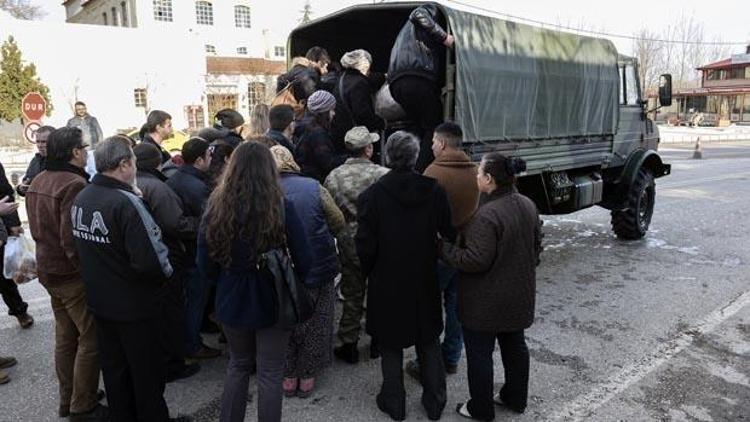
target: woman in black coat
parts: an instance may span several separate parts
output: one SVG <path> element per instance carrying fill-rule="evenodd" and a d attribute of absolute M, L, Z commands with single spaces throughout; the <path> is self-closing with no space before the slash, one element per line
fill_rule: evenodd
<path fill-rule="evenodd" d="M 302 133 L 294 152 L 294 158 L 301 168 L 302 174 L 315 179 L 322 183 L 333 169 L 343 163 L 343 157 L 337 156 L 330 131 L 330 125 L 335 113 L 336 102 L 333 95 L 325 91 L 320 90 L 313 93 L 308 99 L 306 106 L 307 110 L 306 119 L 302 124 Z"/>
<path fill-rule="evenodd" d="M 423 390 L 422 403 L 430 420 L 438 420 L 446 403 L 445 373 L 438 339 L 443 329 L 441 298 L 436 271 L 438 252 L 438 235 L 452 239 L 455 233 L 451 223 L 451 213 L 446 193 L 435 180 L 416 173 L 414 169 L 419 151 L 419 141 L 409 133 L 398 131 L 389 137 L 385 148 L 388 165 L 392 170 L 360 195 L 358 203 L 358 230 L 355 238 L 357 251 L 363 272 L 368 278 L 367 332 L 378 342 L 382 358 L 383 385 L 377 399 L 377 406 L 397 421 L 405 418 L 405 392 L 403 384 L 403 349 L 415 345 L 419 359 Z"/>
<path fill-rule="evenodd" d="M 361 49 L 346 53 L 341 60 L 344 71 L 340 80 L 340 94 L 343 104 L 350 113 L 352 126 L 366 126 L 371 133 L 385 129 L 385 123 L 382 118 L 376 115 L 373 104 L 373 96 L 382 86 L 385 82 L 385 77 L 382 73 L 370 72 L 372 61 L 371 53 Z"/>
<path fill-rule="evenodd" d="M 503 405 L 521 414 L 527 406 L 529 367 L 529 355 L 523 331 L 532 325 L 534 319 L 536 267 L 541 249 L 541 224 L 536 206 L 531 200 L 518 192 L 515 187 L 515 175 L 526 169 L 525 161 L 516 158 L 510 159 L 498 153 L 489 153 L 482 158 L 477 177 L 478 189 L 485 194 L 484 202 L 464 231 L 461 246 L 446 242 L 442 247 L 443 260 L 459 270 L 459 296 L 458 313 L 463 327 L 471 400 L 457 407 L 458 413 L 464 417 L 488 421 L 495 418 L 494 404 Z M 493 398 L 493 353 L 496 341 L 500 348 L 505 375 L 505 384 Z"/>

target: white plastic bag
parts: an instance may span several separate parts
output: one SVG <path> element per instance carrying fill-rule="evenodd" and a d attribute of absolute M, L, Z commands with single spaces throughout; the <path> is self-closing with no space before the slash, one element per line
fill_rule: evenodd
<path fill-rule="evenodd" d="M 22 235 L 9 237 L 5 246 L 3 275 L 7 279 L 11 279 L 18 284 L 22 284 L 37 278 L 36 248 L 35 243 L 29 236 Z"/>
<path fill-rule="evenodd" d="M 377 92 L 374 99 L 374 108 L 377 115 L 387 121 L 397 121 L 407 116 L 401 105 L 392 97 L 389 87 L 389 83 L 385 83 Z"/>

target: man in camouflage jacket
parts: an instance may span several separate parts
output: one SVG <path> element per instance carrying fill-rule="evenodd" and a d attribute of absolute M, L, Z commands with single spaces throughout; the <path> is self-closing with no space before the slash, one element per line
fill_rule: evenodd
<path fill-rule="evenodd" d="M 347 159 L 345 163 L 333 170 L 325 180 L 325 186 L 331 193 L 337 205 L 343 211 L 347 224 L 339 240 L 339 249 L 342 266 L 341 292 L 344 297 L 343 312 L 339 328 L 338 335 L 341 345 L 335 348 L 334 352 L 337 357 L 352 364 L 358 362 L 358 351 L 357 346 L 363 313 L 363 305 L 366 289 L 366 280 L 362 273 L 354 242 L 354 236 L 357 231 L 357 200 L 360 194 L 388 172 L 387 168 L 373 163 L 371 159 L 373 152 L 373 143 L 379 141 L 379 135 L 368 131 L 365 126 L 356 126 L 346 133 L 345 144 L 351 158 Z"/>

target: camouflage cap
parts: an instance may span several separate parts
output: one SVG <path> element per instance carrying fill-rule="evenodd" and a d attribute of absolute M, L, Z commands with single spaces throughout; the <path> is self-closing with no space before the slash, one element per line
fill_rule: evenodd
<path fill-rule="evenodd" d="M 380 135 L 376 133 L 370 133 L 365 126 L 355 126 L 346 133 L 345 140 L 346 147 L 354 150 L 366 147 L 366 146 L 379 141 Z"/>

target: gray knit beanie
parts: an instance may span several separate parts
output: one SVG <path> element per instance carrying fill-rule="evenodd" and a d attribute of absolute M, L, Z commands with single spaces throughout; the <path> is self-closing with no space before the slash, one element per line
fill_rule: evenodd
<path fill-rule="evenodd" d="M 318 90 L 313 93 L 307 100 L 307 107 L 310 112 L 317 114 L 322 114 L 334 109 L 336 106 L 336 102 L 335 98 L 331 93 L 322 90 Z"/>

